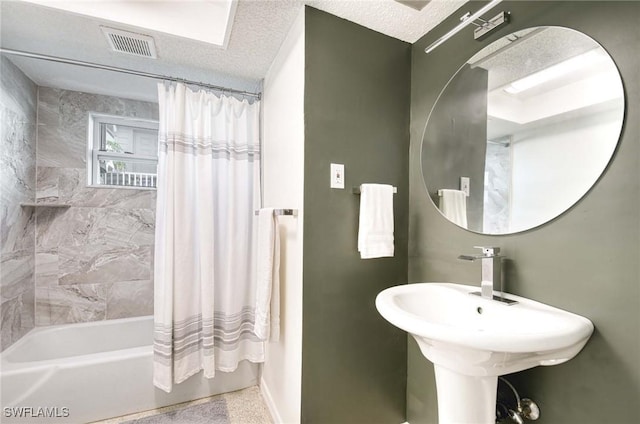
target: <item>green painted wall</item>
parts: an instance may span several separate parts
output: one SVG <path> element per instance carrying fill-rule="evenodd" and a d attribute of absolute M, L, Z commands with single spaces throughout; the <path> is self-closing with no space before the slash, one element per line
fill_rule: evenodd
<path fill-rule="evenodd" d="M 510 376 L 520 393 L 537 401 L 541 408 L 540 424 L 568 424 L 603 423 L 630 424 L 638 422 L 637 405 L 640 398 L 640 240 L 640 25 L 640 2 L 592 1 L 515 1 L 501 3 L 494 11 L 511 10 L 512 23 L 481 42 L 474 41 L 469 27 L 428 55 L 423 52 L 425 47 L 456 24 L 464 12 L 477 10 L 483 3 L 471 2 L 412 46 L 409 247 L 409 281 L 452 281 L 475 284 L 479 281 L 479 268 L 455 260 L 460 253 L 471 252 L 474 245 L 499 245 L 508 259 L 506 266 L 506 290 L 586 316 L 596 325 L 596 331 L 583 351 L 568 363 L 551 367 L 539 367 Z M 526 27 L 556 25 L 580 30 L 598 41 L 613 57 L 623 78 L 627 102 L 626 119 L 618 149 L 607 170 L 590 192 L 576 205 L 562 216 L 543 226 L 520 234 L 505 236 L 484 236 L 465 231 L 448 222 L 439 214 L 426 195 L 420 167 L 420 145 L 427 117 L 437 96 L 452 74 L 477 51 L 501 36 Z M 420 353 L 414 341 L 409 339 L 407 413 L 410 424 L 437 423 L 437 412 L 433 367 Z"/>
<path fill-rule="evenodd" d="M 374 305 L 375 297 L 381 290 L 407 281 L 408 177 L 410 71 L 410 45 L 312 8 L 306 8 L 305 81 L 305 122 L 303 319 L 302 423 L 402 423 L 405 419 L 406 360 L 406 334 L 394 328 L 379 315 Z M 388 183 L 399 187 L 394 199 L 395 221 L 395 257 L 361 260 L 357 251 L 359 196 L 353 194 L 351 188 L 366 182 Z M 346 189 L 329 189 L 330 162 L 345 164 Z"/>

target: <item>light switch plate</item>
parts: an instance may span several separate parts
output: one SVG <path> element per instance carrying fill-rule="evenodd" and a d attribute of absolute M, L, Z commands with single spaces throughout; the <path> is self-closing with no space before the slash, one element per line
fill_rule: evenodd
<path fill-rule="evenodd" d="M 344 164 L 339 164 L 331 163 L 330 168 L 330 188 L 344 189 L 345 180 L 344 175 Z"/>
<path fill-rule="evenodd" d="M 466 193 L 467 198 L 470 194 L 470 178 L 468 177 L 460 177 L 460 190 Z"/>

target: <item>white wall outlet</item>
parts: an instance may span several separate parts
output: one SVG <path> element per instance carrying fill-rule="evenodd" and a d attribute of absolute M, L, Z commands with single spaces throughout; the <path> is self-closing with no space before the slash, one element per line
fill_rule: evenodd
<path fill-rule="evenodd" d="M 330 188 L 344 189 L 345 178 L 344 175 L 344 164 L 340 164 L 330 163 Z"/>
<path fill-rule="evenodd" d="M 466 193 L 467 198 L 470 194 L 470 178 L 468 177 L 460 177 L 460 190 Z"/>

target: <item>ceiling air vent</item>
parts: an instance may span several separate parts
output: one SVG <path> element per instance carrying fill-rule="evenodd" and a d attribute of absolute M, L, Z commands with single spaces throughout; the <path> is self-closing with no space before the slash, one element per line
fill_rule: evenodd
<path fill-rule="evenodd" d="M 157 58 L 155 46 L 153 38 L 149 36 L 132 32 L 101 26 L 101 28 L 107 39 L 110 46 L 113 51 L 132 55 L 150 58 Z"/>

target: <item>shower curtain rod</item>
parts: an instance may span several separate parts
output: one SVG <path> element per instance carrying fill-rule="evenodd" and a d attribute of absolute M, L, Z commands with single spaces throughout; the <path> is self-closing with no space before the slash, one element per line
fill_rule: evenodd
<path fill-rule="evenodd" d="M 146 72 L 100 64 L 40 54 L 4 48 L 0 48 L 0 53 L 2 53 L 54 62 L 110 71 L 161 80 L 176 82 L 180 82 L 185 84 L 194 85 L 218 91 L 227 92 L 255 98 L 260 100 L 261 94 L 234 89 L 196 81 Z"/>

